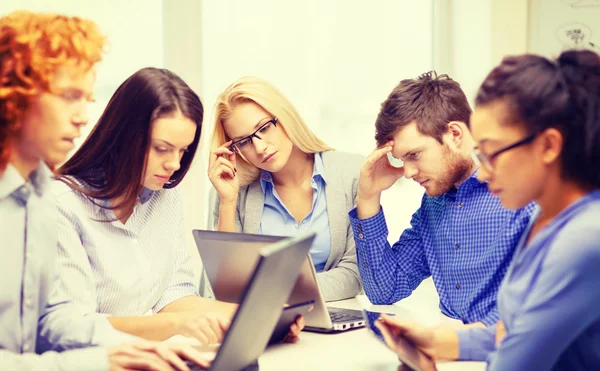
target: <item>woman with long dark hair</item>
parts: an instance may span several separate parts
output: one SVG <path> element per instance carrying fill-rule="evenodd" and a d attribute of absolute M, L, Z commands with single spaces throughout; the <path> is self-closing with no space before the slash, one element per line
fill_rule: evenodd
<path fill-rule="evenodd" d="M 59 247 L 62 275 L 70 295 L 89 310 L 107 314 L 114 328 L 149 339 L 162 340 L 176 334 L 192 336 L 205 343 L 219 342 L 228 327 L 229 319 L 237 306 L 198 296 L 197 278 L 194 274 L 191 257 L 185 244 L 181 199 L 176 187 L 188 171 L 199 142 L 204 111 L 200 99 L 184 81 L 168 70 L 145 67 L 125 81 L 114 94 L 95 128 L 74 156 L 58 170 L 57 198 L 61 214 Z"/>

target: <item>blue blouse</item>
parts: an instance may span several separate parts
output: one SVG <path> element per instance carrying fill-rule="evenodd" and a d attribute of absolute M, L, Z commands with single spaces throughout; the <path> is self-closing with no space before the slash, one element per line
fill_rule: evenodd
<path fill-rule="evenodd" d="M 326 191 L 326 180 L 321 153 L 314 153 L 314 166 L 311 184 L 313 191 L 313 199 L 312 208 L 308 215 L 299 223 L 282 202 L 275 189 L 271 173 L 262 170 L 260 180 L 262 189 L 264 193 L 264 207 L 259 230 L 259 234 L 282 236 L 295 236 L 304 232 L 311 231 L 317 234 L 310 253 L 317 272 L 323 272 L 331 250 L 331 237 L 327 210 Z"/>
<path fill-rule="evenodd" d="M 586 370 L 597 369 L 600 364 L 600 280 L 600 190 L 596 190 L 571 205 L 556 217 L 525 246 L 528 234 L 539 212 L 535 215 L 521 240 L 513 261 L 500 288 L 498 296 L 498 306 L 500 317 L 506 327 L 506 336 L 496 348 L 495 341 L 496 326 L 480 329 L 466 329 L 458 332 L 460 344 L 460 359 L 487 360 L 489 370 Z"/>

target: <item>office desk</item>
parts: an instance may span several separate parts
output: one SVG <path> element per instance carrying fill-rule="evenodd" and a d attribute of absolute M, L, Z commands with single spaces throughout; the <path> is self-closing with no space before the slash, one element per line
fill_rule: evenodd
<path fill-rule="evenodd" d="M 396 355 L 365 328 L 333 334 L 325 334 L 306 332 L 300 333 L 300 341 L 294 344 L 278 344 L 267 348 L 259 358 L 259 371 L 316 370 L 333 371 L 337 370 L 352 371 L 394 371 L 399 370 L 400 363 Z M 372 305 L 365 295 L 360 295 L 355 298 L 341 301 L 328 303 L 329 306 L 359 310 L 363 308 L 379 312 L 393 313 L 400 318 L 417 321 L 426 325 L 432 325 L 442 322 L 455 321 L 443 316 L 437 307 L 437 299 L 432 282 L 424 283 L 432 287 L 419 291 L 415 291 L 412 296 L 393 305 Z M 439 362 L 436 367 L 441 371 L 485 371 L 485 362 Z M 177 335 L 166 341 L 191 343 L 195 345 L 196 341 Z M 203 354 L 210 360 L 215 356 L 215 352 L 207 352 Z M 434 296 L 428 294 L 430 291 Z"/>
<path fill-rule="evenodd" d="M 301 333 L 299 342 L 295 344 L 280 344 L 269 347 L 259 359 L 260 371 L 303 370 L 367 370 L 380 371 L 397 370 L 400 364 L 394 353 L 364 328 L 335 334 L 324 334 L 305 332 Z M 402 303 L 386 306 L 371 305 L 365 295 L 352 299 L 329 303 L 330 306 L 353 309 L 359 309 L 363 306 L 368 309 L 375 311 L 394 313 L 398 316 L 429 324 L 439 322 L 441 317 L 432 318 L 432 312 L 425 312 L 418 310 L 411 310 L 411 305 Z M 443 371 L 461 370 L 470 371 L 480 371 L 485 370 L 485 363 L 479 362 L 451 362 L 447 363 L 438 363 L 438 370 Z"/>

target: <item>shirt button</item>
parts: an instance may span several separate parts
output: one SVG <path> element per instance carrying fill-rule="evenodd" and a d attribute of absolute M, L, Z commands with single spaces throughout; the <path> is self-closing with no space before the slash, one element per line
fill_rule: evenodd
<path fill-rule="evenodd" d="M 459 202 L 458 207 L 461 208 L 464 206 L 462 202 Z"/>
<path fill-rule="evenodd" d="M 455 248 L 457 251 L 460 247 L 459 244 L 455 244 Z"/>
<path fill-rule="evenodd" d="M 363 266 L 363 267 L 368 268 L 369 267 L 368 263 L 364 263 Z"/>
<path fill-rule="evenodd" d="M 363 233 L 359 233 L 358 237 L 361 239 L 365 238 L 364 237 Z"/>
<path fill-rule="evenodd" d="M 32 300 L 28 298 L 27 300 L 26 298 L 25 305 L 30 308 L 32 307 Z"/>
<path fill-rule="evenodd" d="M 29 344 L 24 344 L 23 349 L 26 353 L 28 350 L 29 352 L 30 348 Z"/>
<path fill-rule="evenodd" d="M 26 253 L 25 255 L 27 259 L 31 259 L 32 255 L 30 252 L 26 252 Z"/>
<path fill-rule="evenodd" d="M 455 289 L 460 289 L 460 284 L 457 283 L 455 287 L 457 288 Z"/>

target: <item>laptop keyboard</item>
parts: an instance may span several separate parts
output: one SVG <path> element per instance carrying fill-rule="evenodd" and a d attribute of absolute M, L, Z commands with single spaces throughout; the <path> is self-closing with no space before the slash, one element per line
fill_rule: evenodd
<path fill-rule="evenodd" d="M 362 311 L 347 309 L 328 307 L 328 309 L 332 322 L 338 322 L 336 323 L 344 322 L 348 322 L 363 321 L 364 319 Z"/>

